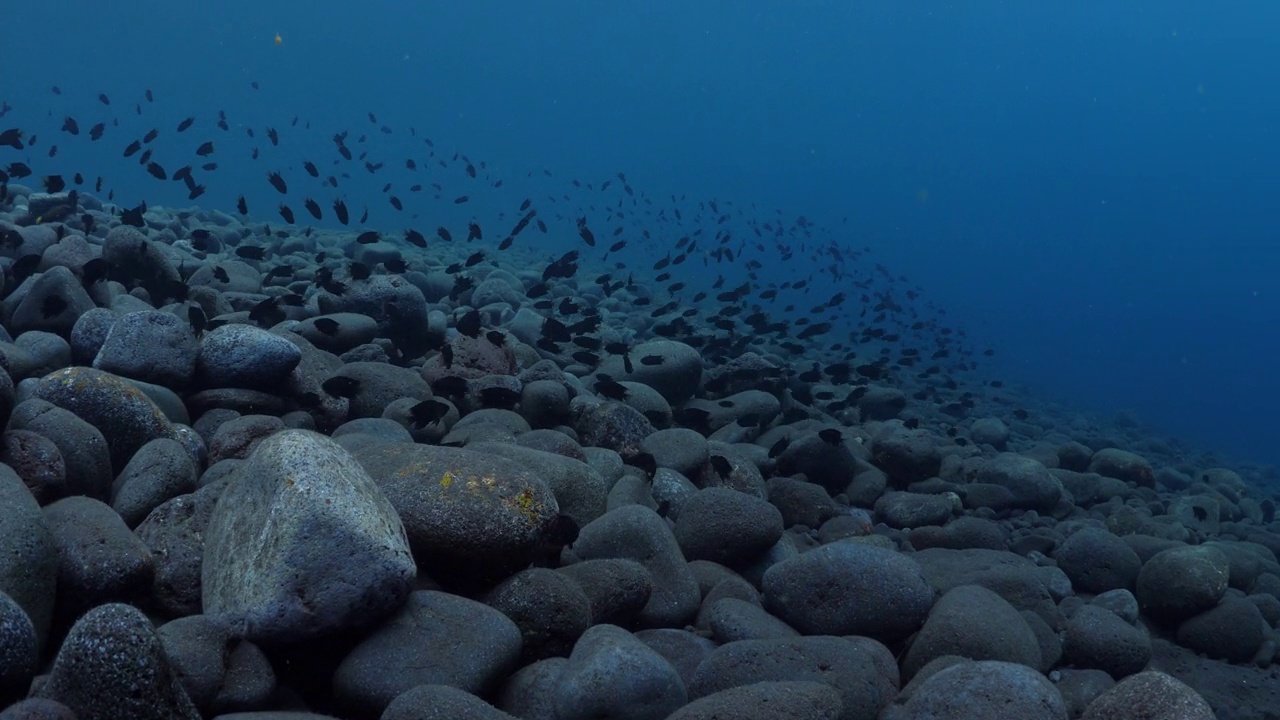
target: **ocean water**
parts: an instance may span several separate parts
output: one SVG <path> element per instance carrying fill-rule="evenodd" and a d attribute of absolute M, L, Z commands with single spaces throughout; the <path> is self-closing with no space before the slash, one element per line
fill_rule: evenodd
<path fill-rule="evenodd" d="M 522 197 L 568 193 L 571 178 L 596 186 L 619 173 L 649 197 L 687 208 L 715 198 L 743 217 L 808 219 L 843 248 L 872 248 L 853 262 L 880 262 L 965 331 L 982 376 L 1106 417 L 1122 411 L 1157 430 L 1239 461 L 1280 461 L 1271 412 L 1280 397 L 1274 366 L 1276 291 L 1277 100 L 1266 77 L 1280 50 L 1268 35 L 1280 19 L 1280 5 L 1259 2 L 1203 3 L 832 2 L 386 2 L 93 3 L 73 0 L 61 3 L 15 3 L 5 8 L 0 98 L 14 109 L 0 121 L 42 136 L 28 154 L 37 173 L 104 175 L 121 204 L 189 205 L 182 183 L 158 182 L 119 150 L 157 126 L 156 159 L 172 171 L 205 139 L 221 146 L 200 205 L 232 211 L 243 194 L 255 218 L 280 223 L 267 171 L 283 171 L 296 189 L 302 185 L 301 158 L 331 161 L 334 132 L 369 135 L 380 157 L 406 157 L 430 136 L 443 158 L 458 152 L 479 163 L 489 182 L 455 206 L 456 181 L 437 201 L 410 205 L 425 230 L 484 217 L 486 227 L 508 226 Z M 411 224 L 390 209 L 381 187 L 410 183 L 402 167 L 389 167 L 372 177 L 356 171 L 340 188 L 353 210 L 372 208 L 368 226 L 395 229 Z M 768 265 L 770 278 L 817 278 L 796 315 L 841 289 L 821 255 L 800 253 Z M 536 240 L 549 258 L 577 245 L 573 230 Z M 97 117 L 119 119 L 98 144 L 83 138 Z M 618 258 L 645 270 L 660 249 L 648 246 Z M 685 273 L 719 273 L 738 283 L 746 270 L 725 263 Z M 79 118 L 80 138 L 58 131 L 66 115 Z M 225 111 L 234 131 L 214 130 L 217 111 Z M 261 138 L 266 127 L 279 129 L 278 149 Z M 189 115 L 197 122 L 181 135 L 173 128 Z M 288 198 L 301 217 L 301 191 Z M 609 227 L 592 220 L 607 245 Z"/>

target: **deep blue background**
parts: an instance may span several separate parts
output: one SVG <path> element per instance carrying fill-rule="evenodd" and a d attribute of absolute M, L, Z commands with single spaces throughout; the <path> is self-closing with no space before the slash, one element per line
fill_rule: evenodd
<path fill-rule="evenodd" d="M 336 128 L 354 124 L 370 109 L 388 122 L 427 129 L 434 138 L 515 172 L 548 167 L 561 174 L 602 177 L 620 170 L 652 193 L 728 198 L 807 216 L 842 231 L 927 290 L 971 335 L 998 348 L 993 373 L 1102 411 L 1132 408 L 1142 419 L 1207 446 L 1255 460 L 1280 461 L 1271 419 L 1280 394 L 1276 373 L 1276 202 L 1280 101 L 1270 85 L 1280 48 L 1269 35 L 1280 21 L 1280 5 L 1259 0 L 1208 4 L 1186 0 L 1061 3 L 899 1 L 891 3 L 735 0 L 391 2 L 105 2 L 71 1 L 7 6 L 0 36 L 7 60 L 0 72 L 0 97 L 29 113 L 47 103 L 57 119 L 105 91 L 129 106 L 149 86 L 175 121 L 195 111 L 223 108 L 236 117 L 272 125 L 296 113 Z M 225 205 L 236 191 L 228 187 L 204 199 Z M 121 164 L 115 142 L 99 162 Z"/>

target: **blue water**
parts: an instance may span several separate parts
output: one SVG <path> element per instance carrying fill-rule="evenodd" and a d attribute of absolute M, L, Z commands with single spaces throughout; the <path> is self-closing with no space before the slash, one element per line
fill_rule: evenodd
<path fill-rule="evenodd" d="M 208 134 L 209 114 L 219 108 L 247 126 L 279 126 L 283 143 L 326 143 L 334 130 L 376 134 L 365 113 L 398 128 L 414 126 L 446 149 L 485 159 L 493 172 L 517 177 L 550 168 L 557 178 L 606 178 L 619 171 L 655 197 L 717 198 L 813 219 L 919 284 L 978 345 L 997 348 L 982 372 L 1106 414 L 1125 408 L 1153 426 L 1238 459 L 1280 463 L 1272 419 L 1280 394 L 1274 366 L 1280 249 L 1275 248 L 1279 101 L 1269 85 L 1280 51 L 1270 34 L 1280 20 L 1280 5 L 1261 2 L 962 3 L 904 2 L 514 2 L 477 0 L 464 3 L 338 2 L 101 3 L 75 0 L 7 6 L 0 36 L 9 61 L 0 73 L 0 95 L 23 121 L 44 124 L 42 147 L 55 142 L 62 115 L 100 115 L 99 91 L 127 111 L 149 87 L 158 99 L 144 121 L 76 154 L 61 171 L 138 176 L 136 197 L 118 189 L 119 201 L 187 205 L 179 184 L 160 188 L 118 153 L 131 134 L 201 112 L 201 123 L 180 139 L 193 147 Z M 266 216 L 279 200 L 262 180 L 263 164 L 229 158 L 201 204 L 231 209 L 241 192 Z M 311 121 L 311 134 L 286 129 L 294 114 Z M 383 212 L 379 178 L 365 201 Z M 509 206 L 497 191 L 473 202 Z M 515 194 L 548 181 L 534 175 Z"/>

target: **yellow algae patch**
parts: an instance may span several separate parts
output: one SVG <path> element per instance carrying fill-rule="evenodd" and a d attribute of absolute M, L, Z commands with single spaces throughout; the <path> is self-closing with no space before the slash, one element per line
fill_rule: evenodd
<path fill-rule="evenodd" d="M 445 472 L 441 480 L 441 487 L 446 489 L 450 487 L 454 480 L 453 474 L 449 471 L 445 471 Z"/>

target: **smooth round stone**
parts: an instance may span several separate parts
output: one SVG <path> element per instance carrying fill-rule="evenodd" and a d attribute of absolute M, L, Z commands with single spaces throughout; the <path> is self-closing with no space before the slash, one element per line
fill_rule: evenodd
<path fill-rule="evenodd" d="M 119 603 L 102 605 L 90 610 L 75 623 L 59 650 L 47 680 L 35 695 L 61 702 L 74 711 L 80 720 L 201 720 L 201 716 L 182 686 L 167 657 L 151 622 L 137 608 Z"/>
<path fill-rule="evenodd" d="M 196 370 L 196 380 L 204 386 L 214 388 L 226 387 L 271 390 L 277 390 L 302 360 L 301 350 L 287 339 L 253 326 L 242 324 L 227 324 L 204 335 L 200 347 Z"/>
<path fill-rule="evenodd" d="M 372 625 L 397 610 L 411 590 L 417 572 L 401 522 L 390 502 L 355 459 L 328 437 L 304 430 L 284 430 L 263 441 L 236 473 L 219 499 L 206 527 L 202 574 L 203 612 L 225 618 L 240 636 L 260 643 L 292 643 Z M 251 554 L 244 551 L 249 545 L 258 549 Z"/>
<path fill-rule="evenodd" d="M 81 367 L 72 367 L 50 374 L 41 380 L 35 391 L 36 397 L 68 410 L 98 429 L 105 438 L 114 469 L 121 470 L 137 450 L 148 442 L 160 438 L 178 439 L 173 426 L 156 404 L 139 389 L 124 379 L 96 369 Z"/>
<path fill-rule="evenodd" d="M 168 312 L 146 311 L 124 315 L 113 324 L 93 362 L 95 368 L 118 375 L 170 388 L 185 389 L 194 374 L 199 345 L 191 324 Z"/>

